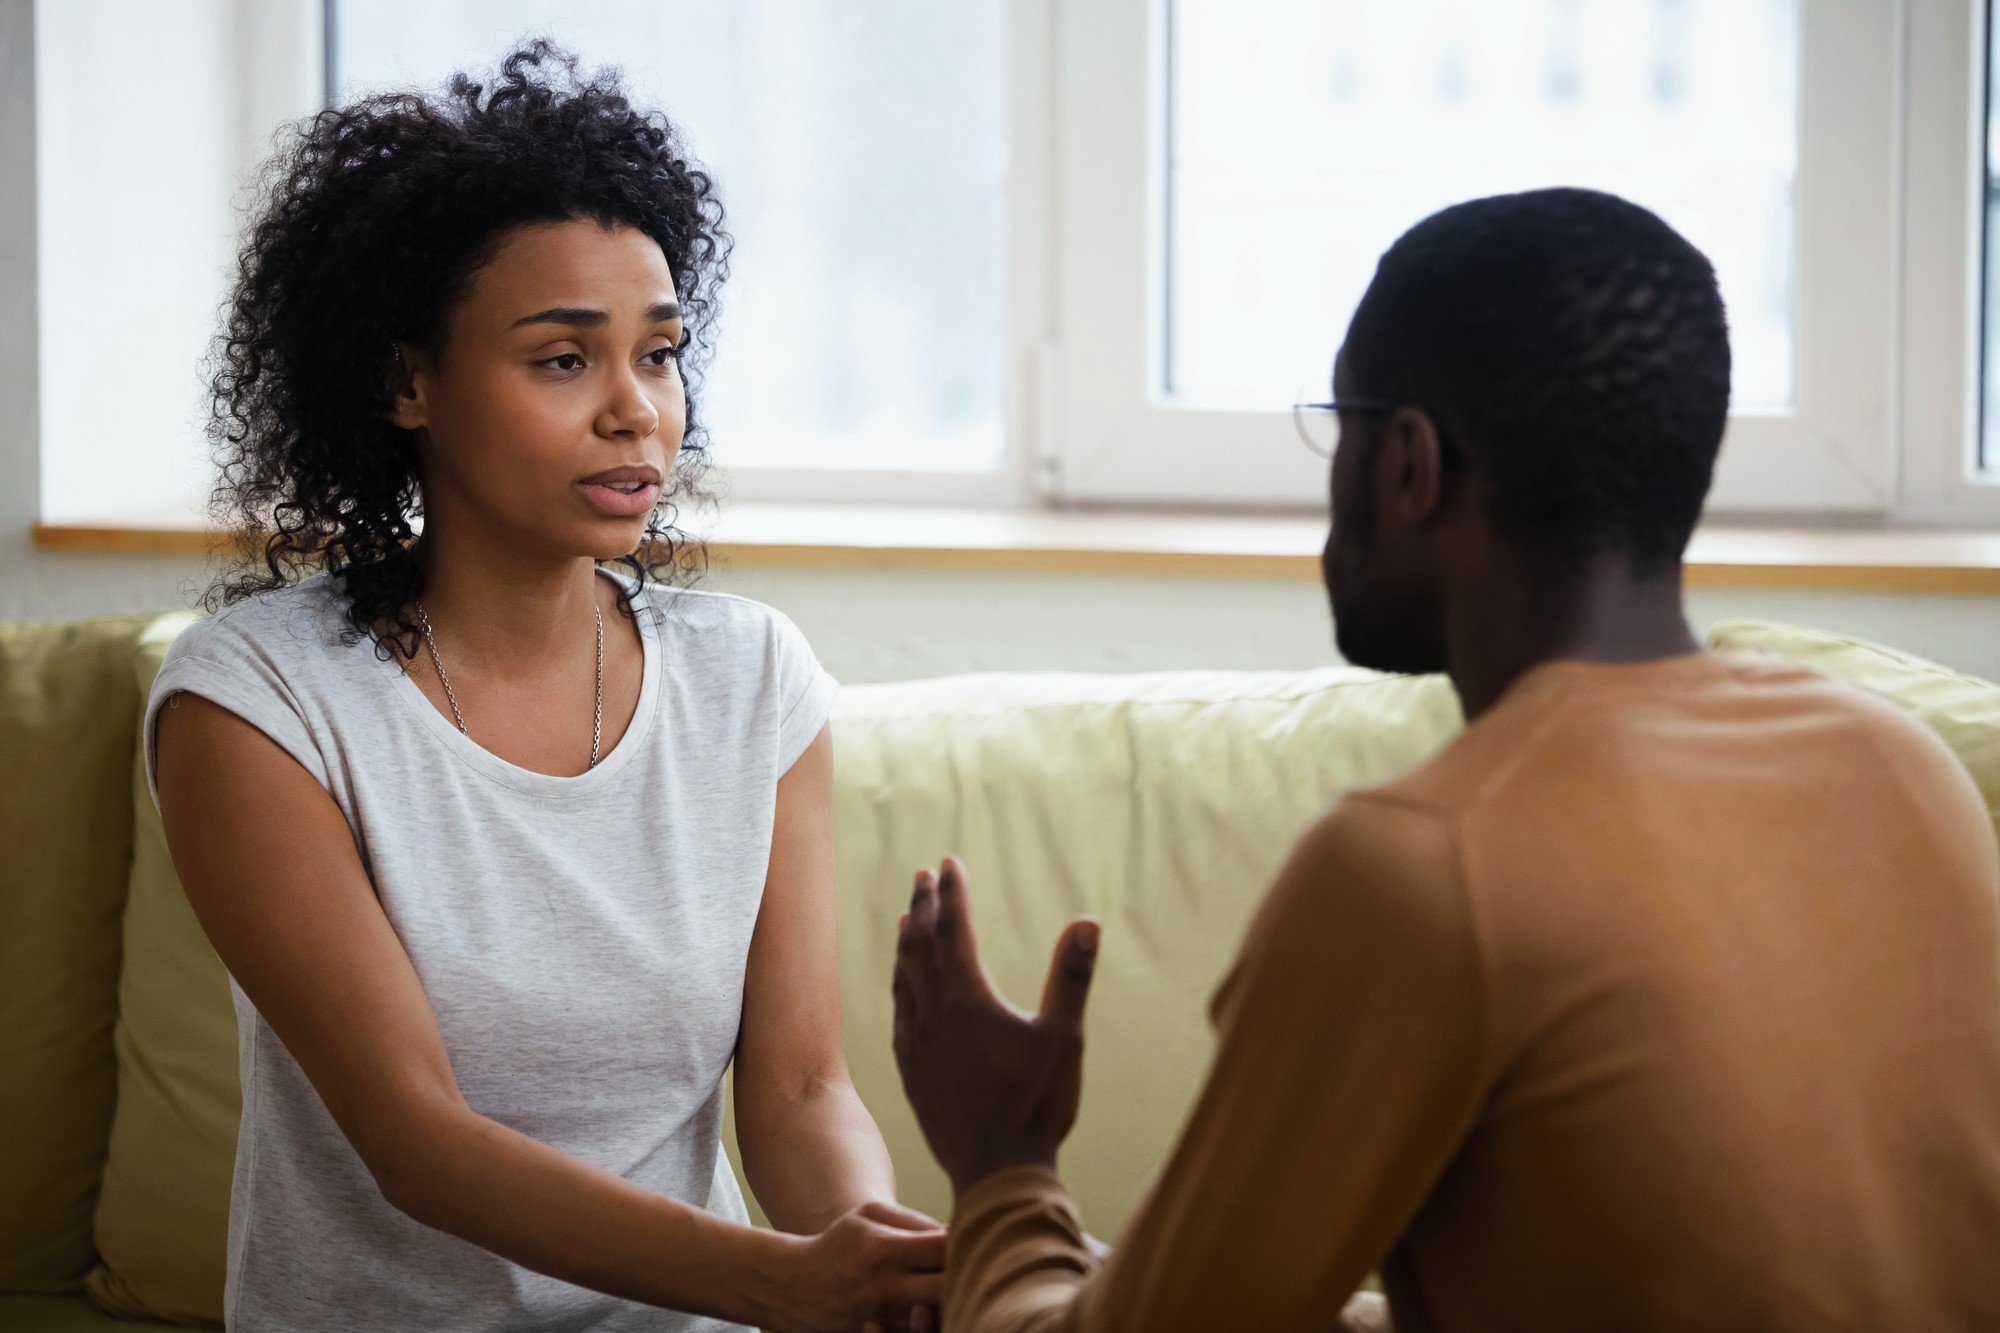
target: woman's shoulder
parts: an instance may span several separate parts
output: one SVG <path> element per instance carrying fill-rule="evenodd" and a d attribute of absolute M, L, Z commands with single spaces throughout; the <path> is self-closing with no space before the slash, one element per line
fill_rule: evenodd
<path fill-rule="evenodd" d="M 781 611 L 748 598 L 703 590 L 648 588 L 645 606 L 653 617 L 669 672 L 728 694 L 759 696 L 781 721 L 781 760 L 787 768 L 824 722 L 838 687 L 820 664 L 804 634 Z M 791 734 L 801 732 L 804 742 Z"/>
<path fill-rule="evenodd" d="M 165 658 L 168 664 L 184 659 L 198 659 L 224 666 L 247 660 L 302 665 L 353 650 L 374 651 L 374 643 L 354 630 L 346 615 L 347 601 L 332 576 L 322 572 L 292 584 L 248 597 L 191 624 L 176 637 Z"/>
<path fill-rule="evenodd" d="M 652 585 L 643 589 L 640 604 L 664 637 L 701 653 L 762 660 L 779 654 L 811 653 L 804 635 L 784 613 L 766 604 L 739 595 L 702 589 L 674 588 Z"/>
<path fill-rule="evenodd" d="M 345 619 L 346 600 L 331 577 L 323 574 L 236 602 L 181 631 L 167 651 L 152 685 L 143 731 L 149 785 L 154 781 L 154 718 L 165 703 L 181 692 L 201 696 L 252 724 L 288 752 L 324 786 L 329 780 L 314 727 L 325 710 L 322 701 L 342 694 L 341 678 L 353 678 L 355 673 L 336 670 L 344 655 L 374 651 L 374 643 L 352 632 Z"/>

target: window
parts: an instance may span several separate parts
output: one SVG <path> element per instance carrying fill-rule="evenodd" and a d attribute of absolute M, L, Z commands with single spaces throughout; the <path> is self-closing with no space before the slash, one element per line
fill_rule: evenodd
<path fill-rule="evenodd" d="M 599 0 L 587 5 L 531 0 L 330 0 L 330 65 L 340 98 L 384 86 L 437 86 L 456 68 L 488 69 L 526 34 L 548 34 L 591 65 L 618 64 L 637 103 L 665 110 L 716 177 L 735 245 L 705 406 L 716 460 L 737 475 L 782 470 L 996 473 L 1002 462 L 1005 276 L 1005 30 L 1002 0 L 843 0 L 733 0 L 729 3 Z"/>
<path fill-rule="evenodd" d="M 1677 226 L 1717 264 L 1731 316 L 1737 410 L 1780 413 L 1794 407 L 1798 0 L 1657 0 L 1609 4 L 1570 0 L 1525 4 L 1408 0 L 1392 5 L 1279 0 L 1249 7 L 1222 0 L 1177 0 L 1168 7 L 1164 395 L 1191 406 L 1251 408 L 1287 402 L 1302 385 L 1321 398 L 1338 341 L 1382 251 L 1413 221 L 1466 198 L 1559 184 L 1592 184 L 1653 208 Z"/>
<path fill-rule="evenodd" d="M 1385 244 L 1437 206 L 1486 193 L 1562 182 L 1612 189 L 1657 209 L 1715 260 L 1731 311 L 1738 377 L 1712 511 L 1913 522 L 2000 522 L 2000 268 L 2000 123 L 1985 91 L 2000 69 L 1988 0 L 958 0 L 421 0 L 191 0 L 170 22 L 120 0 L 42 0 L 36 5 L 44 516 L 61 520 L 147 510 L 206 484 L 198 361 L 229 274 L 235 182 L 267 151 L 270 128 L 335 96 L 488 66 L 527 33 L 548 33 L 593 64 L 618 64 L 639 100 L 666 110 L 717 176 L 737 243 L 706 407 L 732 499 L 1001 505 L 1087 503 L 1316 507 L 1324 504 L 1324 463 L 1296 444 L 1287 409 L 1305 385 L 1323 385 L 1352 307 Z M 115 459 L 93 394 L 102 340 L 91 313 L 122 302 L 145 325 L 145 353 L 125 363 Z M 148 86 L 168 127 L 155 154 L 122 153 L 128 112 L 101 89 Z M 147 199 L 142 245 L 98 199 Z"/>
<path fill-rule="evenodd" d="M 138 520 L 186 523 L 199 511 L 213 480 L 203 428 L 208 408 L 200 372 L 233 265 L 238 184 L 265 151 L 274 126 L 315 109 L 320 100 L 317 0 L 131 5 L 119 0 L 44 0 L 34 8 L 38 336 L 39 422 L 21 437 L 40 441 L 40 513 L 46 521 Z"/>
<path fill-rule="evenodd" d="M 1445 202 L 1559 182 L 1615 190 L 1655 207 L 1712 255 L 1732 308 L 1739 364 L 1730 437 L 1715 489 L 1717 508 L 1878 512 L 1893 501 L 1897 5 L 1820 5 L 1791 0 L 1278 0 L 1252 7 L 1216 0 L 1077 0 L 1064 40 L 1150 53 L 1116 79 L 1066 85 L 1064 150 L 1121 170 L 1063 172 L 1063 390 L 1052 431 L 1061 491 L 1069 497 L 1308 504 L 1321 500 L 1324 473 L 1292 440 L 1282 411 L 1306 382 L 1324 383 L 1347 319 L 1381 249 L 1403 229 Z"/>

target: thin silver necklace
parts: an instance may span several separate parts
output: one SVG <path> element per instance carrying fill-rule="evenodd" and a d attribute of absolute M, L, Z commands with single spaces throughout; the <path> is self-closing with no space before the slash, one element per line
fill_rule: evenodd
<path fill-rule="evenodd" d="M 431 623 L 421 601 L 417 598 L 415 605 L 424 639 L 459 732 L 470 737 L 465 721 L 437 648 Z M 599 760 L 601 743 L 604 655 L 604 639 L 601 609 L 594 605 L 596 645 L 596 686 L 593 725 L 593 737 L 588 769 L 594 769 Z"/>

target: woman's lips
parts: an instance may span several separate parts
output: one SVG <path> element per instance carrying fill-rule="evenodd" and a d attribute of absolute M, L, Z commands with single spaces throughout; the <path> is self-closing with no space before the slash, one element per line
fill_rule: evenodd
<path fill-rule="evenodd" d="M 578 485 L 587 500 L 607 516 L 627 518 L 648 514 L 656 504 L 660 489 L 657 484 L 644 484 L 634 491 L 624 491 L 597 482 L 583 482 Z"/>

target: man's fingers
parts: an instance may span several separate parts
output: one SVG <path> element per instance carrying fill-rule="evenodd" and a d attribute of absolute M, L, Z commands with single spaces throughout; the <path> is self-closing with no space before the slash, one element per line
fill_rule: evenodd
<path fill-rule="evenodd" d="M 1058 940 L 1041 1004 L 1040 1015 L 1042 1022 L 1081 1029 L 1100 939 L 1100 927 L 1096 921 L 1086 918 L 1072 922 Z"/>
<path fill-rule="evenodd" d="M 938 907 L 938 881 L 935 873 L 927 868 L 916 871 L 914 888 L 908 913 L 908 928 L 918 938 L 935 935 Z"/>
<path fill-rule="evenodd" d="M 968 962 L 976 958 L 977 952 L 972 926 L 968 895 L 968 877 L 963 863 L 954 857 L 945 857 L 938 880 L 938 932 L 941 945 L 949 951 L 955 951 Z"/>
<path fill-rule="evenodd" d="M 900 922 L 897 955 L 897 977 L 911 988 L 913 1000 L 920 1005 L 928 1005 L 936 983 L 937 962 L 934 932 L 937 899 L 935 876 L 927 869 L 916 873 L 910 906 Z"/>

